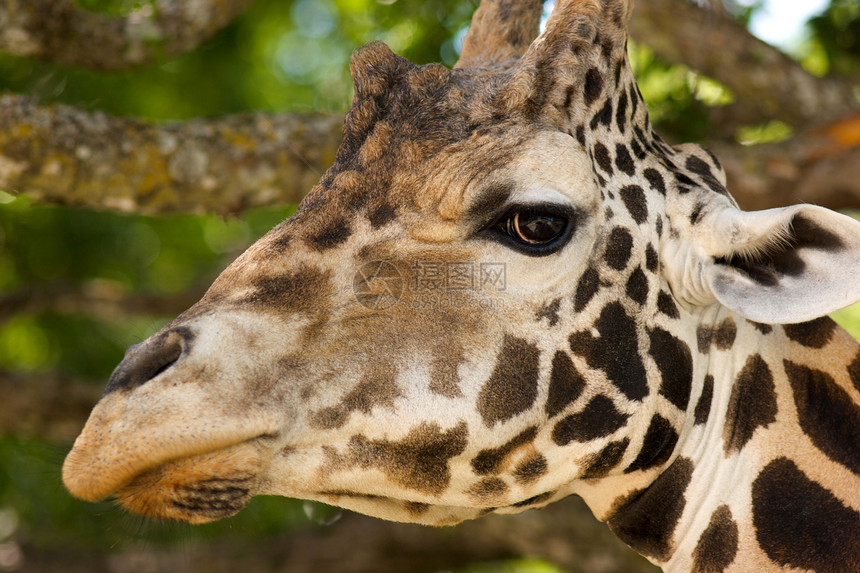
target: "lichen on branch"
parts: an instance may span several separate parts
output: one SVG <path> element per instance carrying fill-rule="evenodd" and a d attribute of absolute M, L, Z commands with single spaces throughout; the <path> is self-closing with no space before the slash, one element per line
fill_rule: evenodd
<path fill-rule="evenodd" d="M 86 206 L 120 211 L 150 214 L 171 212 L 232 213 L 256 206 L 297 203 L 333 161 L 340 138 L 342 118 L 316 115 L 274 115 L 251 113 L 213 119 L 161 124 L 113 117 L 100 112 L 87 112 L 65 106 L 41 106 L 26 97 L 8 95 L 0 97 L 0 190 L 27 193 L 43 203 Z"/>
<path fill-rule="evenodd" d="M 0 50 L 21 56 L 34 57 L 62 64 L 107 70 L 117 70 L 151 63 L 191 50 L 228 24 L 254 0 L 159 0 L 141 5 L 126 16 L 112 16 L 80 9 L 73 0 L 0 0 Z"/>

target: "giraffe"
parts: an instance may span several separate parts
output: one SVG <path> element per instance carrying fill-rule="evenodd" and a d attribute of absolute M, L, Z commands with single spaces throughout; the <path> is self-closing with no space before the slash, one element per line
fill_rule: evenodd
<path fill-rule="evenodd" d="M 222 273 L 200 301 L 150 338 L 128 349 L 63 465 L 63 481 L 72 495 L 91 501 L 114 495 L 125 508 L 151 516 L 201 523 L 230 516 L 260 493 L 320 501 L 390 520 L 445 526 L 493 512 L 518 512 L 576 494 L 628 545 L 668 571 L 860 571 L 860 345 L 824 315 L 860 299 L 860 223 L 810 204 L 748 213 L 736 207 L 716 157 L 697 145 L 668 146 L 653 130 L 626 57 L 629 0 L 561 0 L 539 35 L 540 0 L 482 0 L 454 70 L 436 64 L 417 66 L 376 42 L 357 50 L 350 63 L 356 91 L 334 163 L 291 217 L 260 239 Z"/>

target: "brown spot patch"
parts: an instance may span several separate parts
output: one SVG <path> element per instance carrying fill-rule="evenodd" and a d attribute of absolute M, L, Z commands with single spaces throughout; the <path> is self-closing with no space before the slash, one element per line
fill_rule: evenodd
<path fill-rule="evenodd" d="M 588 268 L 583 274 L 578 283 L 574 299 L 574 310 L 578 313 L 584 309 L 596 294 L 601 286 L 599 272 L 593 268 Z"/>
<path fill-rule="evenodd" d="M 479 502 L 485 504 L 498 504 L 499 498 L 505 494 L 508 490 L 508 485 L 502 479 L 495 477 L 483 479 L 476 483 L 468 489 L 466 493 Z"/>
<path fill-rule="evenodd" d="M 613 102 L 611 98 L 608 98 L 604 103 L 600 110 L 594 115 L 589 123 L 589 126 L 593 132 L 601 125 L 603 125 L 608 128 L 611 126 L 613 115 Z"/>
<path fill-rule="evenodd" d="M 620 191 L 620 196 L 631 216 L 637 224 L 642 224 L 647 220 L 648 214 L 648 209 L 644 191 L 639 185 L 629 185 L 624 187 Z"/>
<path fill-rule="evenodd" d="M 758 543 L 772 561 L 784 567 L 835 573 L 860 570 L 860 544 L 857 537 L 860 530 L 860 514 L 845 505 L 823 486 L 811 480 L 789 459 L 782 457 L 774 460 L 763 469 L 753 483 L 752 490 L 753 523 Z"/>
<path fill-rule="evenodd" d="M 697 425 L 704 424 L 708 419 L 713 398 L 714 384 L 714 377 L 711 375 L 706 375 L 703 384 L 703 389 L 694 411 L 695 424 Z"/>
<path fill-rule="evenodd" d="M 464 358 L 464 349 L 462 343 L 454 338 L 447 338 L 435 346 L 431 366 L 429 389 L 434 393 L 449 398 L 463 397 L 459 384 L 458 367 Z"/>
<path fill-rule="evenodd" d="M 338 498 L 346 497 L 363 499 L 368 500 L 380 500 L 385 499 L 381 496 L 372 494 L 368 494 L 356 491 L 344 489 L 336 489 L 334 490 L 326 490 L 319 492 L 320 494 L 334 498 L 334 502 Z"/>
<path fill-rule="evenodd" d="M 585 479 L 601 478 L 608 474 L 612 469 L 616 467 L 621 460 L 630 442 L 629 438 L 624 438 L 623 440 L 611 442 L 599 452 L 588 458 L 585 468 L 580 478 Z"/>
<path fill-rule="evenodd" d="M 860 351 L 853 361 L 848 367 L 849 376 L 855 388 L 860 392 Z"/>
<path fill-rule="evenodd" d="M 282 314 L 293 312 L 305 312 L 313 310 L 321 306 L 320 301 L 331 289 L 329 278 L 329 273 L 315 268 L 305 267 L 296 272 L 288 274 L 262 277 L 253 282 L 251 292 L 238 301 L 240 305 L 248 305 L 255 309 Z"/>
<path fill-rule="evenodd" d="M 607 264 L 612 268 L 616 270 L 623 270 L 627 265 L 631 256 L 633 244 L 633 238 L 629 231 L 623 227 L 615 227 L 610 234 L 606 247 L 604 258 Z"/>
<path fill-rule="evenodd" d="M 278 251 L 283 251 L 288 248 L 292 241 L 292 235 L 283 230 L 279 224 L 270 234 L 271 238 L 269 244 L 271 249 Z M 276 235 L 275 231 L 280 231 Z"/>
<path fill-rule="evenodd" d="M 450 482 L 449 460 L 463 452 L 467 444 L 468 429 L 466 422 L 460 422 L 456 427 L 443 431 L 437 423 L 422 423 L 412 429 L 404 439 L 399 441 L 381 440 L 370 440 L 362 435 L 354 436 L 349 442 L 346 461 L 363 469 L 379 469 L 392 481 L 404 487 L 424 493 L 437 495 L 443 492 Z"/>
<path fill-rule="evenodd" d="M 537 313 L 536 318 L 539 321 L 545 318 L 548 320 L 550 328 L 554 326 L 559 322 L 559 312 L 561 303 L 561 299 L 556 299 L 550 303 L 543 306 Z"/>
<path fill-rule="evenodd" d="M 666 194 L 666 187 L 664 179 L 660 172 L 652 168 L 649 168 L 644 171 L 644 175 L 648 181 L 651 189 L 656 191 L 665 196 Z"/>
<path fill-rule="evenodd" d="M 397 370 L 394 365 L 386 361 L 379 361 L 368 367 L 363 374 L 361 382 L 343 398 L 342 402 L 336 406 L 325 408 L 312 415 L 310 421 L 313 426 L 322 429 L 332 429 L 341 427 L 346 423 L 351 413 L 356 411 L 369 415 L 374 407 L 392 408 L 395 400 L 400 394 L 396 381 Z"/>
<path fill-rule="evenodd" d="M 425 513 L 429 510 L 430 506 L 429 504 L 418 502 L 409 501 L 404 503 L 404 507 L 409 514 L 413 516 L 419 516 Z"/>
<path fill-rule="evenodd" d="M 747 320 L 748 322 L 754 326 L 758 330 L 763 334 L 767 335 L 771 333 L 774 328 L 770 325 Z"/>
<path fill-rule="evenodd" d="M 659 258 L 652 244 L 649 243 L 646 248 L 646 267 L 650 272 L 655 273 L 659 270 Z"/>
<path fill-rule="evenodd" d="M 617 410 L 613 401 L 605 395 L 597 395 L 588 403 L 582 411 L 564 418 L 559 421 L 553 429 L 552 434 L 553 441 L 559 446 L 563 446 L 573 441 L 582 443 L 610 435 L 623 426 L 630 416 Z"/>
<path fill-rule="evenodd" d="M 557 492 L 544 492 L 544 493 L 537 495 L 519 502 L 513 504 L 512 507 L 524 507 L 538 505 L 543 503 L 552 498 Z"/>
<path fill-rule="evenodd" d="M 713 175 L 709 165 L 704 161 L 698 157 L 694 156 L 689 156 L 686 161 L 686 168 L 690 171 L 704 177 L 712 177 Z"/>
<path fill-rule="evenodd" d="M 328 223 L 326 227 L 313 233 L 308 237 L 308 241 L 311 246 L 320 251 L 328 250 L 346 241 L 352 233 L 348 222 L 344 219 L 340 219 Z"/>
<path fill-rule="evenodd" d="M 536 454 L 520 462 L 513 471 L 512 474 L 517 483 L 523 485 L 531 483 L 547 473 L 548 467 L 546 458 L 540 454 Z"/>
<path fill-rule="evenodd" d="M 820 370 L 813 369 L 785 360 L 784 364 L 793 393 L 801 428 L 810 438 L 817 448 L 826 454 L 829 458 L 845 467 L 855 474 L 860 475 L 860 449 L 857 444 L 860 439 L 860 409 L 853 401 L 847 392 L 838 386 L 832 376 Z"/>
<path fill-rule="evenodd" d="M 729 350 L 733 346 L 737 333 L 737 327 L 734 321 L 729 317 L 716 327 L 712 327 L 700 326 L 697 330 L 697 343 L 699 351 L 704 354 L 708 354 L 712 345 L 721 350 Z"/>
<path fill-rule="evenodd" d="M 641 267 L 637 267 L 631 274 L 626 285 L 626 293 L 629 298 L 641 305 L 646 302 L 649 292 L 648 280 L 644 272 Z"/>
<path fill-rule="evenodd" d="M 660 560 L 666 560 L 671 555 L 673 547 L 673 535 L 686 503 L 685 493 L 692 477 L 694 467 L 693 462 L 685 458 L 678 458 L 647 488 L 631 495 L 617 503 L 617 511 L 607 520 L 607 524 L 619 538 L 641 554 Z"/>
<path fill-rule="evenodd" d="M 659 311 L 670 318 L 676 319 L 680 318 L 680 314 L 673 297 L 664 291 L 660 291 L 658 295 L 657 304 Z"/>
<path fill-rule="evenodd" d="M 712 343 L 719 350 L 730 350 L 732 347 L 736 338 L 737 332 L 737 327 L 734 321 L 730 318 L 726 318 L 724 322 L 713 332 Z"/>
<path fill-rule="evenodd" d="M 625 133 L 628 121 L 627 115 L 628 105 L 628 96 L 626 90 L 622 90 L 621 94 L 619 97 L 616 112 L 616 126 L 620 132 Z M 635 140 L 631 143 L 636 144 Z"/>
<path fill-rule="evenodd" d="M 604 83 L 602 75 L 597 68 L 591 67 L 586 74 L 584 88 L 584 102 L 589 106 L 601 95 Z"/>
<path fill-rule="evenodd" d="M 740 451 L 752 437 L 757 427 L 766 427 L 776 420 L 777 406 L 773 376 L 768 365 L 759 354 L 751 355 L 735 381 L 727 410 L 723 434 L 725 454 Z"/>
<path fill-rule="evenodd" d="M 594 147 L 593 152 L 593 156 L 595 161 L 600 168 L 610 176 L 614 173 L 612 166 L 612 162 L 608 148 L 600 142 L 597 142 Z"/>
<path fill-rule="evenodd" d="M 642 400 L 649 392 L 645 369 L 639 350 L 636 320 L 630 317 L 619 302 L 613 302 L 606 305 L 594 325 L 600 337 L 594 337 L 590 331 L 575 332 L 569 338 L 570 347 L 573 352 L 585 358 L 589 366 L 603 370 L 611 382 L 630 400 Z"/>
<path fill-rule="evenodd" d="M 475 472 L 480 475 L 484 475 L 501 472 L 501 466 L 504 460 L 509 457 L 511 453 L 523 446 L 531 443 L 537 435 L 537 428 L 532 426 L 522 432 L 503 445 L 496 448 L 481 450 L 476 457 L 472 460 L 471 464 Z"/>
<path fill-rule="evenodd" d="M 784 325 L 783 327 L 788 338 L 807 347 L 818 349 L 822 348 L 829 343 L 836 329 L 836 323 L 830 318 L 825 316 L 805 323 Z"/>
<path fill-rule="evenodd" d="M 650 345 L 649 352 L 661 374 L 662 379 L 659 393 L 665 397 L 680 410 L 686 410 L 689 401 L 692 384 L 693 368 L 692 354 L 687 344 L 667 331 L 656 327 L 650 334 Z"/>
<path fill-rule="evenodd" d="M 652 418 L 646 431 L 641 448 L 636 458 L 624 471 L 628 473 L 639 470 L 645 470 L 662 465 L 669 459 L 678 441 L 678 434 L 670 421 L 656 413 Z"/>
<path fill-rule="evenodd" d="M 636 169 L 635 164 L 628 148 L 623 143 L 616 143 L 616 155 L 615 164 L 618 169 L 630 176 L 635 175 Z M 633 215 L 635 219 L 642 214 L 641 211 L 638 213 Z"/>
<path fill-rule="evenodd" d="M 738 548 L 739 532 L 737 524 L 734 520 L 730 508 L 726 505 L 721 505 L 712 514 L 709 524 L 700 537 L 694 550 L 692 573 L 721 573 L 734 561 Z"/>
<path fill-rule="evenodd" d="M 538 391 L 539 363 L 540 351 L 536 346 L 516 337 L 506 335 L 491 376 L 480 392 L 478 398 L 477 409 L 487 426 L 507 420 L 531 407 L 536 399 Z"/>
<path fill-rule="evenodd" d="M 553 358 L 546 408 L 547 417 L 552 417 L 559 413 L 567 406 L 572 403 L 580 396 L 586 385 L 585 380 L 575 367 L 569 356 L 563 351 L 557 351 Z"/>
<path fill-rule="evenodd" d="M 367 217 L 373 229 L 378 229 L 394 219 L 396 215 L 396 208 L 390 204 L 383 202 L 376 206 L 368 213 Z"/>

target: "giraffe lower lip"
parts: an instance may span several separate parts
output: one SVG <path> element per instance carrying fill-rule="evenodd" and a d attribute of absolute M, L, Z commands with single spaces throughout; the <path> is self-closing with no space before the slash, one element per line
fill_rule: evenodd
<path fill-rule="evenodd" d="M 117 501 L 128 510 L 151 517 L 194 523 L 205 523 L 228 517 L 239 512 L 251 500 L 256 479 L 251 476 L 241 476 L 212 478 L 178 484 L 170 483 L 161 486 L 153 484 L 147 472 L 120 489 L 116 494 Z"/>
<path fill-rule="evenodd" d="M 204 523 L 233 515 L 242 509 L 257 491 L 260 473 L 266 468 L 255 438 L 217 451 L 170 461 L 137 475 L 117 490 L 115 495 L 120 504 L 132 511 L 152 517 L 197 523 Z"/>

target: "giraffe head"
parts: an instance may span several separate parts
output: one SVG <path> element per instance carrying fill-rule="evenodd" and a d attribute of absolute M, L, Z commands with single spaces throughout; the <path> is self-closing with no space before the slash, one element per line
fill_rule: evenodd
<path fill-rule="evenodd" d="M 648 484 L 670 461 L 689 412 L 694 357 L 687 342 L 698 315 L 717 305 L 762 323 L 810 319 L 860 298 L 857 282 L 860 230 L 850 219 L 810 206 L 758 213 L 741 213 L 728 194 L 716 159 L 697 146 L 670 147 L 654 134 L 626 60 L 626 27 L 632 7 L 623 0 L 559 0 L 544 32 L 538 36 L 541 1 L 484 1 L 477 12 L 456 68 L 414 65 L 377 42 L 358 50 L 351 61 L 356 91 L 335 163 L 300 205 L 296 214 L 259 240 L 222 273 L 202 299 L 152 337 L 127 351 L 64 465 L 63 481 L 75 496 L 94 501 L 113 494 L 132 511 L 200 523 L 236 513 L 256 493 L 318 500 L 393 520 L 447 525 L 491 511 L 515 511 L 559 499 L 582 484 L 620 476 Z M 811 287 L 820 295 L 804 302 Z"/>

